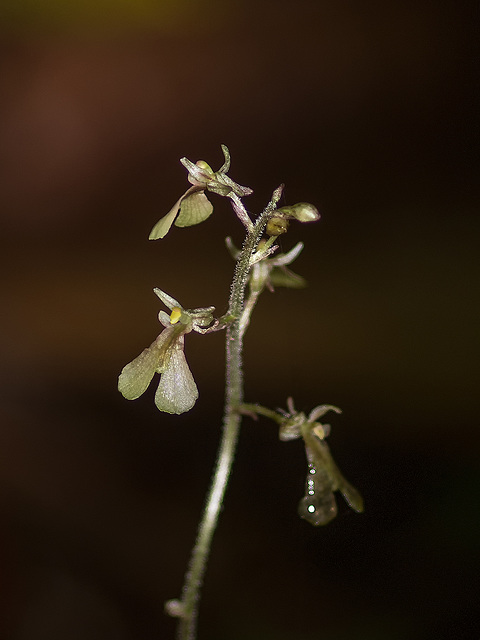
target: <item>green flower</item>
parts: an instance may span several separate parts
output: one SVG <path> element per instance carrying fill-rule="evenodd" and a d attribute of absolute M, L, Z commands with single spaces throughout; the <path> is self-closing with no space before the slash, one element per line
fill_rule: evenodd
<path fill-rule="evenodd" d="M 230 155 L 227 147 L 222 145 L 225 161 L 220 170 L 215 173 L 205 161 L 192 162 L 185 157 L 180 160 L 189 172 L 188 179 L 192 186 L 177 201 L 168 213 L 156 223 L 149 235 L 150 241 L 165 237 L 174 222 L 176 227 L 184 227 L 196 225 L 207 219 L 213 211 L 213 207 L 205 194 L 205 190 L 227 197 L 242 197 L 252 193 L 251 189 L 236 183 L 226 174 L 230 167 Z"/>
<path fill-rule="evenodd" d="M 275 286 L 281 286 L 291 288 L 303 288 L 307 285 L 304 278 L 287 268 L 298 256 L 304 248 L 304 244 L 300 241 L 290 250 L 286 253 L 281 253 L 272 257 L 262 258 L 263 248 L 262 244 L 266 241 L 261 241 L 254 256 L 252 256 L 252 267 L 249 280 L 249 285 L 251 290 L 260 292 L 266 287 L 269 291 L 273 292 Z"/>
<path fill-rule="evenodd" d="M 278 249 L 278 245 L 268 246 L 268 241 L 261 240 L 256 250 L 251 259 L 251 270 L 249 276 L 249 285 L 251 293 L 260 294 L 266 288 L 273 293 L 275 286 L 281 286 L 291 288 L 305 288 L 307 283 L 304 278 L 287 268 L 298 256 L 304 248 L 304 244 L 300 241 L 290 250 L 286 253 L 282 253 L 271 257 L 274 252 Z M 237 260 L 240 254 L 240 250 L 234 245 L 230 237 L 226 237 L 226 246 L 234 260 Z"/>
<path fill-rule="evenodd" d="M 330 431 L 330 426 L 322 424 L 317 420 L 330 410 L 340 413 L 339 409 L 331 405 L 321 405 L 313 409 L 308 416 L 295 410 L 293 401 L 290 397 L 287 402 L 289 412 L 282 412 L 283 418 L 279 419 L 280 426 L 279 435 L 280 439 L 285 441 L 302 437 L 305 444 L 308 467 L 308 472 L 306 482 L 306 495 L 300 502 L 298 507 L 299 515 L 314 526 L 324 525 L 331 521 L 337 515 L 337 507 L 334 492 L 339 491 L 352 509 L 358 512 L 363 512 L 363 500 L 359 492 L 345 479 L 334 461 L 329 448 L 325 440 Z"/>
<path fill-rule="evenodd" d="M 201 308 L 190 310 L 183 308 L 178 301 L 156 287 L 153 291 L 171 311 L 170 316 L 162 310 L 159 314 L 159 320 L 165 328 L 153 343 L 131 362 L 124 367 L 119 377 L 118 389 L 126 399 L 131 400 L 138 398 L 146 391 L 155 373 L 160 373 L 160 380 L 155 397 L 155 404 L 159 410 L 173 414 L 180 414 L 190 410 L 194 405 L 198 397 L 198 390 L 184 355 L 184 336 L 193 330 L 203 334 L 213 321 L 214 307 Z"/>

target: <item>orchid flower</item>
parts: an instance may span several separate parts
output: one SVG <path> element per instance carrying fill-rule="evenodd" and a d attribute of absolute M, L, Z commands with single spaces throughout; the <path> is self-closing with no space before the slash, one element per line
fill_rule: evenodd
<path fill-rule="evenodd" d="M 203 334 L 212 323 L 214 307 L 201 308 L 190 310 L 183 308 L 178 301 L 156 287 L 153 291 L 171 311 L 170 315 L 161 310 L 158 317 L 164 328 L 156 340 L 131 362 L 123 368 L 118 381 L 118 389 L 126 399 L 131 400 L 138 398 L 146 391 L 155 373 L 160 373 L 160 381 L 155 396 L 155 404 L 159 410 L 173 414 L 180 414 L 190 410 L 194 405 L 198 397 L 198 390 L 184 355 L 184 336 L 193 330 Z"/>
<path fill-rule="evenodd" d="M 314 526 L 324 525 L 331 521 L 337 515 L 337 507 L 334 492 L 340 491 L 348 505 L 357 512 L 363 512 L 363 500 L 359 492 L 345 479 L 334 461 L 329 448 L 325 440 L 330 431 L 330 426 L 322 424 L 317 420 L 330 410 L 340 413 L 340 409 L 331 405 L 320 405 L 313 409 L 308 416 L 295 410 L 292 398 L 287 400 L 288 412 L 281 412 L 284 416 L 280 423 L 279 438 L 284 441 L 295 439 L 299 437 L 303 438 L 305 445 L 308 464 L 308 472 L 306 482 L 306 495 L 301 500 L 298 507 L 299 515 Z"/>
<path fill-rule="evenodd" d="M 278 249 L 278 245 L 269 246 L 269 240 L 261 240 L 256 250 L 252 255 L 250 262 L 251 267 L 248 280 L 249 286 L 249 291 L 240 320 L 240 325 L 242 332 L 248 327 L 253 309 L 260 295 L 266 287 L 272 293 L 275 286 L 280 286 L 292 288 L 302 288 L 306 286 L 306 282 L 304 278 L 287 268 L 299 255 L 304 246 L 302 242 L 297 243 L 290 251 L 269 257 Z M 237 260 L 241 250 L 236 248 L 230 237 L 226 237 L 226 246 L 233 258 Z"/>
<path fill-rule="evenodd" d="M 177 201 L 168 213 L 156 223 L 149 235 L 150 241 L 165 237 L 174 222 L 176 227 L 184 227 L 196 225 L 207 219 L 213 211 L 213 207 L 205 194 L 205 190 L 235 199 L 251 194 L 253 190 L 248 187 L 244 187 L 234 182 L 227 174 L 230 167 L 230 154 L 228 149 L 225 145 L 221 145 L 225 160 L 220 170 L 215 173 L 206 162 L 201 160 L 194 163 L 184 157 L 180 161 L 186 168 L 189 174 L 188 179 L 192 186 Z"/>

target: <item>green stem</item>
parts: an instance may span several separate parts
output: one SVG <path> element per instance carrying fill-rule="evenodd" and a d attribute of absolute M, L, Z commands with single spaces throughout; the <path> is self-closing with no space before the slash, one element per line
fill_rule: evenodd
<path fill-rule="evenodd" d="M 285 421 L 285 418 L 278 413 L 272 410 L 257 404 L 242 403 L 239 407 L 238 410 L 244 414 L 248 414 L 261 415 L 265 417 L 269 418 L 280 424 Z"/>
<path fill-rule="evenodd" d="M 245 290 L 250 269 L 250 259 L 258 244 L 269 216 L 276 203 L 272 201 L 258 218 L 249 232 L 237 261 L 232 285 L 228 312 L 234 319 L 226 331 L 226 376 L 225 407 L 223 425 L 223 432 L 211 485 L 192 555 L 189 570 L 186 575 L 182 599 L 179 610 L 178 640 L 195 640 L 200 592 L 213 537 L 232 467 L 235 454 L 241 420 L 241 416 L 237 409 L 243 398 L 242 352 L 244 331 L 240 325 L 240 319 L 244 304 Z"/>

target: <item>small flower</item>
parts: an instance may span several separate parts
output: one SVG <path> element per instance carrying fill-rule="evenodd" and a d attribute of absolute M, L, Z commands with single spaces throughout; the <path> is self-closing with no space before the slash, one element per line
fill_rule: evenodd
<path fill-rule="evenodd" d="M 304 440 L 308 465 L 308 472 L 306 482 L 306 495 L 300 502 L 298 507 L 299 515 L 315 526 L 324 525 L 331 521 L 337 515 L 337 507 L 334 492 L 339 490 L 349 506 L 357 512 L 363 512 L 363 500 L 359 492 L 345 479 L 334 461 L 329 448 L 325 440 L 330 431 L 330 426 L 320 424 L 317 420 L 330 410 L 340 413 L 339 409 L 331 405 L 322 405 L 314 408 L 308 417 L 303 413 L 295 411 L 293 401 L 290 397 L 287 402 L 289 412 L 282 412 L 283 418 L 279 420 L 280 424 L 279 438 L 285 441 L 295 439 L 301 436 Z"/>
<path fill-rule="evenodd" d="M 262 240 L 259 244 L 256 251 L 252 256 L 251 261 L 252 266 L 249 277 L 249 285 L 251 292 L 257 293 L 261 293 L 266 286 L 272 293 L 275 286 L 281 286 L 291 288 L 303 288 L 307 285 L 305 279 L 301 276 L 288 269 L 286 265 L 291 264 L 298 256 L 304 248 L 304 244 L 300 241 L 290 250 L 286 253 L 279 254 L 274 257 L 269 257 L 278 249 L 277 245 L 267 247 L 268 241 Z M 240 250 L 235 247 L 230 237 L 226 237 L 226 246 L 233 258 L 236 260 L 240 254 Z"/>
<path fill-rule="evenodd" d="M 170 316 L 162 310 L 159 314 L 159 321 L 165 327 L 155 341 L 130 363 L 124 367 L 119 377 L 118 389 L 126 399 L 131 400 L 138 398 L 146 391 L 155 373 L 160 373 L 160 380 L 155 397 L 155 404 L 159 410 L 173 414 L 180 414 L 190 410 L 194 405 L 198 396 L 198 391 L 184 354 L 184 335 L 192 330 L 202 333 L 213 321 L 214 307 L 201 308 L 190 310 L 183 308 L 178 301 L 156 287 L 153 291 L 171 311 Z"/>
<path fill-rule="evenodd" d="M 285 254 L 279 254 L 274 257 L 269 257 L 278 249 L 278 245 L 271 246 L 272 237 L 268 240 L 261 240 L 256 250 L 250 258 L 251 269 L 248 277 L 249 293 L 240 318 L 240 331 L 245 331 L 249 324 L 252 311 L 260 295 L 266 287 L 272 293 L 275 286 L 282 286 L 292 288 L 302 288 L 306 286 L 306 280 L 287 268 L 286 266 L 295 260 L 305 246 L 300 242 Z M 233 243 L 230 237 L 226 237 L 226 246 L 234 260 L 238 259 L 241 252 Z"/>
<path fill-rule="evenodd" d="M 304 248 L 304 243 L 298 242 L 288 253 L 283 253 L 264 259 L 262 258 L 263 246 L 261 241 L 257 250 L 252 259 L 253 264 L 249 282 L 250 289 L 253 291 L 262 291 L 264 287 L 273 292 L 275 286 L 281 286 L 291 288 L 303 288 L 307 285 L 304 278 L 287 268 L 298 256 Z"/>
<path fill-rule="evenodd" d="M 330 425 L 322 424 L 317 420 L 330 410 L 341 413 L 340 409 L 331 405 L 321 405 L 314 408 L 307 417 L 304 413 L 295 410 L 292 398 L 288 398 L 287 403 L 288 411 L 279 409 L 275 411 L 258 404 L 242 404 L 238 406 L 238 411 L 255 419 L 259 414 L 274 421 L 280 426 L 279 435 L 280 440 L 287 441 L 302 437 L 305 444 L 308 466 L 308 473 L 306 483 L 306 495 L 300 502 L 298 508 L 299 515 L 315 526 L 324 525 L 331 521 L 337 514 L 337 507 L 334 492 L 340 491 L 349 506 L 357 512 L 363 512 L 363 500 L 359 492 L 344 478 L 333 459 L 325 439 L 330 434 Z"/>
<path fill-rule="evenodd" d="M 230 167 L 230 155 L 227 147 L 222 145 L 225 161 L 220 170 L 215 173 L 205 161 L 192 162 L 185 157 L 181 159 L 181 163 L 186 167 L 189 173 L 188 180 L 193 185 L 179 199 L 167 214 L 156 223 L 149 235 L 150 240 L 162 239 L 167 233 L 175 221 L 175 226 L 182 227 L 192 226 L 200 223 L 207 219 L 213 211 L 213 207 L 205 194 L 205 190 L 227 197 L 242 197 L 252 193 L 251 189 L 236 183 L 226 174 Z"/>

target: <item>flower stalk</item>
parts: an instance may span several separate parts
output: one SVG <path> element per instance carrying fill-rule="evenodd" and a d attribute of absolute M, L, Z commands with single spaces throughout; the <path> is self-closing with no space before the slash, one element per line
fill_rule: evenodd
<path fill-rule="evenodd" d="M 274 194 L 270 203 L 259 217 L 248 233 L 242 249 L 237 259 L 231 290 L 228 312 L 234 319 L 226 330 L 226 373 L 225 404 L 222 435 L 211 485 L 192 555 L 189 569 L 186 575 L 181 602 L 175 601 L 167 603 L 167 610 L 179 616 L 177 640 L 193 640 L 196 636 L 196 630 L 200 592 L 214 534 L 234 460 L 242 416 L 237 409 L 243 399 L 243 381 L 242 358 L 244 329 L 241 323 L 241 317 L 244 306 L 245 292 L 251 267 L 251 260 L 261 238 L 263 231 L 281 193 L 279 188 Z M 237 201 L 236 208 L 243 205 Z"/>
<path fill-rule="evenodd" d="M 277 237 L 287 232 L 291 220 L 304 223 L 318 220 L 320 215 L 314 206 L 305 202 L 277 208 L 283 189 L 282 184 L 273 192 L 270 202 L 256 219 L 251 219 L 241 199 L 253 191 L 237 183 L 227 174 L 230 168 L 230 153 L 223 144 L 224 163 L 216 173 L 205 161 L 192 162 L 186 158 L 181 159 L 192 185 L 154 226 L 149 237 L 152 241 L 164 238 L 173 226 L 183 227 L 201 224 L 213 213 L 213 207 L 206 192 L 229 199 L 233 210 L 246 232 L 242 250 L 235 248 L 229 237 L 225 242 L 236 262 L 227 312 L 218 319 L 214 317 L 215 307 L 185 308 L 171 296 L 158 288 L 153 290 L 171 313 L 160 310 L 158 317 L 163 329 L 154 342 L 123 368 L 118 381 L 118 389 L 127 400 L 134 400 L 143 394 L 156 374 L 160 375 L 154 402 L 161 412 L 180 414 L 192 409 L 199 394 L 184 353 L 185 336 L 193 331 L 202 334 L 226 330 L 226 367 L 225 400 L 221 439 L 209 492 L 180 598 L 168 601 L 165 605 L 167 614 L 178 618 L 177 640 L 195 640 L 201 589 L 213 539 L 235 457 L 241 421 L 244 415 L 256 418 L 259 414 L 278 423 L 280 440 L 303 438 L 309 467 L 305 496 L 299 504 L 299 515 L 315 526 L 329 522 L 336 514 L 335 491 L 339 491 L 354 510 L 361 511 L 363 507 L 361 496 L 345 479 L 334 462 L 325 439 L 329 431 L 328 426 L 317 421 L 327 410 L 340 411 L 331 405 L 319 405 L 308 416 L 295 410 L 292 399 L 287 400 L 288 411 L 267 409 L 260 404 L 243 404 L 243 339 L 259 297 L 266 288 L 273 293 L 275 286 L 302 288 L 306 284 L 304 279 L 287 268 L 304 248 L 301 242 L 286 253 L 277 254 Z"/>

